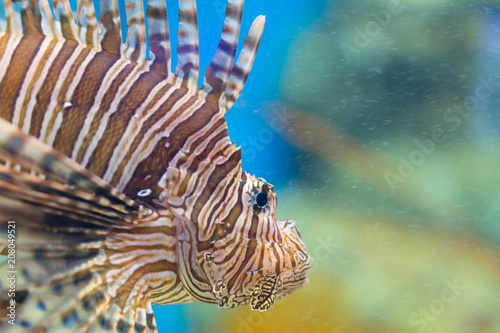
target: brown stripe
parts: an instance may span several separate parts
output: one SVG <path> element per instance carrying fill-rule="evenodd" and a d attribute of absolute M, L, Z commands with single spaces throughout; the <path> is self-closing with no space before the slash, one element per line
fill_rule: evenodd
<path fill-rule="evenodd" d="M 92 49 L 88 48 L 84 48 L 80 54 L 79 54 L 70 68 L 66 77 L 65 78 L 61 78 L 58 80 L 64 80 L 61 89 L 57 98 L 57 105 L 56 109 L 53 113 L 48 125 L 46 133 L 48 135 L 51 131 L 58 113 L 61 111 L 65 102 L 66 95 L 71 83 L 80 67 Z M 74 109 L 79 108 L 78 104 L 75 104 Z M 45 112 L 51 112 L 54 110 L 48 110 Z M 72 109 L 71 113 L 76 112 Z M 61 127 L 58 132 L 61 133 Z M 64 145 L 63 143 L 59 145 Z M 68 150 L 66 147 L 66 151 Z"/>
<path fill-rule="evenodd" d="M 228 136 L 227 127 L 213 138 L 204 150 L 198 155 L 196 157 L 189 166 L 189 170 L 188 173 L 191 174 L 198 173 L 199 164 L 203 161 L 208 160 L 208 155 L 213 152 L 215 145 L 223 138 Z M 218 130 L 218 126 L 225 126 L 225 120 L 222 118 L 220 118 L 211 129 L 207 131 L 208 135 Z M 202 141 L 206 140 L 206 136 L 202 135 L 198 135 L 198 137 L 195 141 L 193 145 L 191 146 L 191 150 L 195 150 Z M 189 181 L 189 177 L 183 180 L 183 183 L 180 187 L 178 194 L 180 196 L 184 195 L 186 189 Z M 185 158 L 179 159 L 177 165 L 180 166 L 187 160 L 188 156 L 183 157 Z M 216 155 L 215 154 L 213 160 L 223 152 L 220 150 Z"/>
<path fill-rule="evenodd" d="M 88 132 L 77 154 L 76 159 L 77 162 L 81 163 L 85 155 L 84 155 L 90 144 L 97 132 L 103 119 L 102 119 L 105 114 L 110 111 L 111 104 L 113 101 L 120 87 L 124 82 L 124 81 L 130 74 L 134 68 L 132 65 L 126 65 L 120 72 L 111 83 L 102 99 L 102 101 L 97 110 L 93 119 Z M 94 167 L 91 171 L 100 176 L 103 175 L 97 171 L 98 168 Z M 93 164 L 95 161 L 95 151 L 90 160 L 89 164 Z M 121 110 L 117 112 L 121 115 Z M 110 126 L 108 118 L 108 128 Z M 103 163 L 97 163 L 97 165 L 101 165 Z"/>
<path fill-rule="evenodd" d="M 134 226 L 133 228 L 129 229 L 120 229 L 119 231 L 120 233 L 135 234 L 133 235 L 140 234 L 153 234 L 157 233 L 160 234 L 164 234 L 172 237 L 177 235 L 176 230 L 175 232 L 176 227 L 174 226 L 163 225 L 160 227 L 146 227 Z"/>
<path fill-rule="evenodd" d="M 0 105 L 2 106 L 0 109 L 0 116 L 10 121 L 12 120 L 14 107 L 27 72 L 28 71 L 33 59 L 39 50 L 43 38 L 33 35 L 30 35 L 23 37 L 13 54 L 11 63 L 10 63 L 3 79 L 0 83 Z"/>
<path fill-rule="evenodd" d="M 108 167 L 108 163 L 116 147 L 119 143 L 130 121 L 132 121 L 137 110 L 146 98 L 150 92 L 159 81 L 155 76 L 145 72 L 137 79 L 129 91 L 119 104 L 118 111 L 112 114 L 109 119 L 104 133 L 89 161 L 87 167 L 95 173 L 101 176 L 104 175 Z M 124 83 L 122 79 L 117 77 L 113 84 L 117 84 Z M 109 101 L 110 103 L 115 94 L 110 95 Z M 94 129 L 97 130 L 98 124 Z"/>
<path fill-rule="evenodd" d="M 201 210 L 207 203 L 219 184 L 227 179 L 229 172 L 234 169 L 238 165 L 241 160 L 240 150 L 235 150 L 229 158 L 225 163 L 217 165 L 210 176 L 206 184 L 197 184 L 196 189 L 202 189 L 203 191 L 199 196 L 194 206 L 191 217 L 191 221 L 196 224 L 202 222 L 198 220 L 198 216 Z"/>
<path fill-rule="evenodd" d="M 153 193 L 152 197 L 159 194 L 160 190 L 157 185 L 162 173 L 157 171 L 166 170 L 171 160 L 178 151 L 180 147 L 183 147 L 187 139 L 198 132 L 202 128 L 207 125 L 216 112 L 212 109 L 204 105 L 187 119 L 178 125 L 168 138 L 160 140 L 163 145 L 157 145 L 152 154 L 139 163 L 131 179 L 125 187 L 125 192 L 135 198 L 138 190 L 146 188 L 151 189 Z M 186 103 L 184 108 L 179 108 L 171 118 L 175 119 L 181 116 L 182 112 L 186 112 L 186 108 L 195 103 L 196 99 L 193 97 Z M 156 133 L 165 131 L 170 124 L 163 124 L 156 132 Z M 146 181 L 143 179 L 148 175 L 153 175 Z M 150 128 L 146 124 L 144 132 Z M 169 147 L 164 147 L 168 141 Z M 164 110 L 169 110 L 169 108 L 161 108 Z"/>
<path fill-rule="evenodd" d="M 174 103 L 184 95 L 184 91 L 176 89 L 163 105 L 145 122 L 142 129 L 138 135 L 134 138 L 132 143 L 124 158 L 120 163 L 111 181 L 111 184 L 116 185 L 120 179 L 126 166 L 142 140 L 146 132 L 159 121 L 159 119 L 169 112 Z M 150 109 L 163 97 L 172 86 L 173 85 L 167 84 L 162 88 L 161 88 L 150 103 L 144 108 L 144 114 L 147 114 Z M 162 139 L 163 143 L 164 145 L 166 141 Z"/>
<path fill-rule="evenodd" d="M 52 39 L 47 47 L 38 51 L 43 52 L 42 56 L 37 64 L 31 64 L 36 66 L 35 72 L 34 72 L 32 77 L 26 78 L 29 82 L 24 99 L 22 102 L 22 106 L 18 125 L 21 129 L 24 125 L 25 117 L 26 117 L 27 107 L 33 93 L 33 89 L 36 82 L 41 75 L 44 65 L 47 61 L 51 55 L 53 49 L 59 41 Z"/>
<path fill-rule="evenodd" d="M 257 241 L 253 238 L 249 240 L 244 259 L 240 261 L 238 261 L 240 265 L 238 268 L 238 272 L 241 270 L 254 254 L 257 247 Z M 231 290 L 240 274 L 234 273 L 233 272 L 232 278 L 228 281 L 227 286 L 228 290 Z"/>
<path fill-rule="evenodd" d="M 38 94 L 31 121 L 30 133 L 36 137 L 39 137 L 45 113 L 51 101 L 51 97 L 58 80 L 65 79 L 60 77 L 63 67 L 76 49 L 78 44 L 73 41 L 66 41 L 62 47 L 51 66 Z"/>
<path fill-rule="evenodd" d="M 165 172 L 168 166 L 168 162 L 175 154 L 175 150 L 166 148 L 165 145 L 169 140 L 168 138 L 161 138 L 155 146 L 153 153 L 140 163 L 136 169 L 132 178 L 125 188 L 124 193 L 128 196 L 136 200 L 138 200 L 151 206 L 157 206 L 153 199 L 158 198 L 162 189 L 158 187 L 158 181 L 162 174 L 160 171 Z M 147 197 L 138 197 L 137 194 L 141 189 L 150 189 L 152 194 Z M 152 177 L 146 179 L 147 175 Z"/>
<path fill-rule="evenodd" d="M 177 148 L 184 147 L 186 141 L 209 123 L 214 116 L 218 115 L 218 111 L 210 107 L 206 104 L 203 104 L 200 108 L 187 119 L 180 123 L 176 128 L 170 135 L 171 139 L 172 139 L 171 144 Z M 193 97 L 187 105 L 190 105 L 196 101 Z"/>
<path fill-rule="evenodd" d="M 70 101 L 72 106 L 64 109 L 64 118 L 58 134 L 53 145 L 59 151 L 69 156 L 72 151 L 88 113 L 93 104 L 98 91 L 107 72 L 111 67 L 119 58 L 98 52 L 88 64 L 83 75 L 76 88 Z"/>

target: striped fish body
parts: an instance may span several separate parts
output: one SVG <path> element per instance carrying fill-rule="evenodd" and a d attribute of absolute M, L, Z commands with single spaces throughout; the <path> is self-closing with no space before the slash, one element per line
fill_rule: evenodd
<path fill-rule="evenodd" d="M 207 134 L 218 133 L 212 144 L 217 140 L 226 139 L 224 143 L 230 145 L 224 118 L 204 101 L 190 94 L 186 88 L 177 87 L 139 65 L 122 58 L 79 45 L 73 41 L 60 41 L 53 37 L 17 36 L 13 34 L 5 34 L 0 39 L 0 51 L 6 56 L 1 58 L 0 67 L 6 69 L 0 81 L 0 102 L 3 106 L 0 112 L 0 116 L 63 153 L 119 189 L 136 198 L 137 194 L 130 191 L 149 189 L 154 192 L 150 197 L 158 197 L 158 178 L 181 148 L 188 151 L 191 146 L 199 148 L 200 140 L 207 139 Z M 198 157 L 206 160 L 211 150 L 206 148 Z"/>
<path fill-rule="evenodd" d="M 203 88 L 198 88 L 198 49 L 195 1 L 180 0 L 178 62 L 175 73 L 170 71 L 170 47 L 165 5 L 158 0 L 149 1 L 145 18 L 142 2 L 126 1 L 128 33 L 122 46 L 117 2 L 101 0 L 101 16 L 97 21 L 91 1 L 82 0 L 78 5 L 75 24 L 68 2 L 54 0 L 54 19 L 46 2 L 4 2 L 6 16 L 0 20 L 0 117 L 0 194 L 0 224 L 8 230 L 8 219 L 17 223 L 17 291 L 17 327 L 6 323 L 0 329 L 57 332 L 62 331 L 103 332 L 156 331 L 151 304 L 174 304 L 198 300 L 229 308 L 249 303 L 253 310 L 266 311 L 275 301 L 307 283 L 306 273 L 311 261 L 293 221 L 275 219 L 276 196 L 270 184 L 241 170 L 241 151 L 229 139 L 224 114 L 233 104 L 241 91 L 254 59 L 264 24 L 263 17 L 256 18 L 240 56 L 234 65 L 243 1 L 230 0 L 219 47 L 205 75 Z M 4 310 L 11 300 L 2 289 L 0 299 Z M 8 233 L 0 241 L 8 255 Z M 146 37 L 152 53 L 146 53 Z M 150 34 L 145 34 L 145 21 Z"/>

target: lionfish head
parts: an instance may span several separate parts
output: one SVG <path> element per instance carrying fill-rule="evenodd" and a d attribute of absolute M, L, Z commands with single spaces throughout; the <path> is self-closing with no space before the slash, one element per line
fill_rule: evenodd
<path fill-rule="evenodd" d="M 275 301 L 308 284 L 306 273 L 310 266 L 312 258 L 308 255 L 304 242 L 293 220 L 278 220 L 275 215 L 277 204 L 277 197 L 272 185 L 261 179 L 243 172 L 237 183 L 237 195 L 233 196 L 235 200 L 227 202 L 216 220 L 198 224 L 198 250 L 191 249 L 190 256 L 183 252 L 183 260 L 195 261 L 199 270 L 188 280 L 193 281 L 193 276 L 204 276 L 203 283 L 192 284 L 188 287 L 195 297 L 206 302 L 217 302 L 221 308 L 229 308 L 249 304 L 254 311 L 267 311 Z"/>

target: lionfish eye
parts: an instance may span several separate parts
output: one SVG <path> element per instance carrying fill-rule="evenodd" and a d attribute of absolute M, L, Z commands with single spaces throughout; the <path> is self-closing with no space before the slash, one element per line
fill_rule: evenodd
<path fill-rule="evenodd" d="M 268 203 L 268 198 L 267 193 L 263 192 L 261 192 L 257 194 L 256 199 L 256 205 L 260 208 L 264 208 Z"/>

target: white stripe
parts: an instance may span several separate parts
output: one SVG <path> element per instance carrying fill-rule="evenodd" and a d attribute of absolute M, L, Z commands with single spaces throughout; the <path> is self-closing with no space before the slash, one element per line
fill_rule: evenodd
<path fill-rule="evenodd" d="M 47 138 L 46 143 L 51 146 L 53 146 L 54 141 L 58 131 L 62 124 L 63 118 L 63 112 L 61 111 L 57 113 L 56 118 L 53 125 L 52 129 Z"/>
<path fill-rule="evenodd" d="M 168 250 L 173 251 L 172 249 L 175 245 L 177 240 L 175 236 L 170 236 L 164 233 L 156 232 L 155 233 L 141 234 L 134 235 L 130 234 L 125 234 L 116 236 L 118 241 L 109 243 L 108 248 L 115 250 L 132 246 L 139 248 L 143 248 L 148 246 L 159 245 L 163 246 L 168 247 Z"/>

